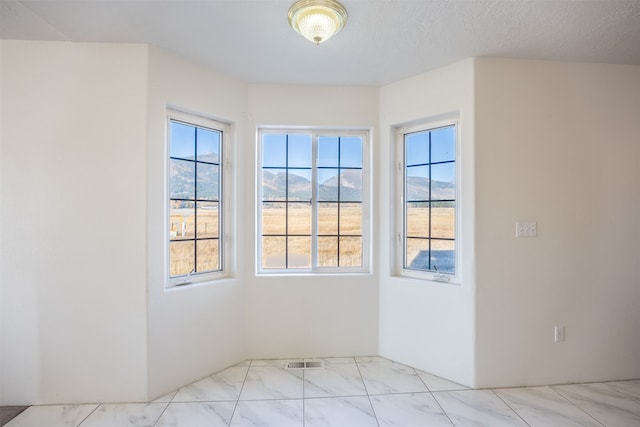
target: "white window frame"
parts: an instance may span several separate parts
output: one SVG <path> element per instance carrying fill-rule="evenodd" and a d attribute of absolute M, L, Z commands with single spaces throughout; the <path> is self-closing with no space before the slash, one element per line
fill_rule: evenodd
<path fill-rule="evenodd" d="M 256 191 L 257 214 L 256 219 L 256 271 L 258 275 L 281 275 L 366 274 L 370 274 L 371 256 L 370 246 L 371 238 L 371 173 L 370 146 L 371 130 L 362 128 L 351 128 L 347 129 L 314 127 L 258 127 L 256 137 L 257 155 L 256 160 L 257 164 Z M 311 268 L 284 268 L 280 269 L 272 268 L 266 269 L 262 267 L 262 144 L 262 137 L 266 134 L 299 134 L 312 135 L 312 228 L 311 232 L 312 246 Z M 362 267 L 327 267 L 317 266 L 317 243 L 318 233 L 316 220 L 318 207 L 316 178 L 317 164 L 317 141 L 319 136 L 326 137 L 338 137 L 357 136 L 361 137 L 363 142 L 362 175 Z"/>
<path fill-rule="evenodd" d="M 458 114 L 442 116 L 438 118 L 425 119 L 394 127 L 394 151 L 393 155 L 395 184 L 395 201 L 394 205 L 395 227 L 395 271 L 397 276 L 445 283 L 460 284 L 462 280 L 460 259 L 461 247 L 461 175 L 461 134 Z M 450 126 L 455 126 L 455 180 L 456 184 L 455 193 L 455 253 L 454 257 L 455 267 L 455 274 L 443 273 L 404 268 L 405 225 L 404 206 L 405 202 L 404 185 L 405 164 L 404 149 L 404 136 L 409 133 L 428 131 Z"/>
<path fill-rule="evenodd" d="M 222 121 L 202 115 L 187 112 L 172 108 L 168 108 L 166 118 L 165 159 L 166 176 L 165 191 L 165 233 L 164 237 L 165 251 L 165 288 L 210 282 L 229 277 L 231 276 L 231 265 L 230 256 L 232 251 L 230 234 L 232 227 L 233 209 L 231 197 L 232 171 L 230 165 L 230 147 L 232 136 L 232 125 Z M 197 273 L 170 277 L 170 220 L 171 178 L 170 169 L 171 165 L 170 150 L 170 129 L 172 120 L 190 125 L 222 132 L 220 164 L 220 193 L 219 204 L 220 228 L 219 235 L 220 270 L 216 271 Z"/>

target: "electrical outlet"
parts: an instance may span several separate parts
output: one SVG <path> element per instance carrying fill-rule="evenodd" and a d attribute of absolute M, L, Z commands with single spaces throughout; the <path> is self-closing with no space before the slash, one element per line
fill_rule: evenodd
<path fill-rule="evenodd" d="M 554 342 L 561 342 L 565 340 L 565 330 L 564 326 L 554 326 Z"/>
<path fill-rule="evenodd" d="M 516 237 L 537 237 L 537 222 L 516 222 Z"/>

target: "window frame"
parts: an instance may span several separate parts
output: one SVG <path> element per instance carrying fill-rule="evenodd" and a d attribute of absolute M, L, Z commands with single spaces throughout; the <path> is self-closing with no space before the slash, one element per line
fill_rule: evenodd
<path fill-rule="evenodd" d="M 329 275 L 370 274 L 371 252 L 370 248 L 371 236 L 371 163 L 370 158 L 371 130 L 364 128 L 352 128 L 344 129 L 340 128 L 308 127 L 279 127 L 263 126 L 257 128 L 256 137 L 256 201 L 257 205 L 256 214 L 256 274 L 266 276 L 281 275 L 285 276 L 296 275 Z M 311 185 L 312 189 L 311 206 L 312 211 L 311 224 L 311 268 L 262 268 L 262 224 L 263 202 L 262 182 L 263 154 L 262 142 L 264 134 L 307 135 L 311 135 L 312 147 Z M 324 202 L 317 199 L 317 147 L 318 137 L 349 137 L 352 136 L 362 137 L 362 198 L 361 202 L 362 210 L 362 265 L 355 267 L 346 266 L 336 267 L 318 266 L 318 226 L 317 215 L 318 205 Z M 348 203 L 339 201 L 335 203 Z"/>
<path fill-rule="evenodd" d="M 445 115 L 438 118 L 424 119 L 393 127 L 394 151 L 395 202 L 393 207 L 395 219 L 395 245 L 391 245 L 395 248 L 395 276 L 454 284 L 460 284 L 462 280 L 460 257 L 461 249 L 461 179 L 461 133 L 459 115 Z M 454 248 L 454 274 L 440 272 L 405 268 L 405 259 L 406 229 L 405 218 L 405 170 L 407 166 L 405 156 L 405 135 L 414 133 L 431 131 L 452 126 L 455 130 L 455 181 Z"/>
<path fill-rule="evenodd" d="M 230 277 L 230 256 L 231 251 L 230 238 L 232 207 L 231 198 L 229 156 L 232 126 L 228 123 L 209 117 L 172 108 L 167 108 L 166 119 L 165 156 L 166 179 L 165 190 L 165 213 L 164 230 L 165 266 L 164 270 L 165 288 L 169 288 L 195 284 L 200 284 Z M 219 269 L 214 271 L 198 272 L 175 276 L 170 275 L 171 260 L 170 255 L 171 238 L 170 234 L 171 210 L 171 122 L 178 122 L 186 125 L 221 132 L 219 164 L 219 191 L 218 202 L 219 230 L 218 235 Z M 197 236 L 194 236 L 194 241 L 197 241 Z"/>

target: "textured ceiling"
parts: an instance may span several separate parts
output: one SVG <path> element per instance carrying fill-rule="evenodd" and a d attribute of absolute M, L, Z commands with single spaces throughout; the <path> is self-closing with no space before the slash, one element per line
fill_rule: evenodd
<path fill-rule="evenodd" d="M 334 84 L 341 85 L 383 85 L 472 56 L 496 56 L 556 60 L 640 64 L 640 0 L 342 0 L 349 14 L 347 26 L 332 39 L 317 47 L 298 35 L 287 25 L 287 10 L 294 0 L 106 0 L 44 1 L 0 0 L 0 38 L 9 39 L 146 43 L 165 48 L 218 71 L 252 83 Z"/>

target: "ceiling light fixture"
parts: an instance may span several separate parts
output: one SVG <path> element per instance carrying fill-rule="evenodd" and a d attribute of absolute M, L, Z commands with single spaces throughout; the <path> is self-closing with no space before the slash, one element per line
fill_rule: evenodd
<path fill-rule="evenodd" d="M 317 45 L 329 39 L 343 28 L 347 20 L 347 11 L 338 1 L 332 0 L 299 0 L 290 7 L 288 14 L 289 25 L 297 32 L 304 37 Z"/>

